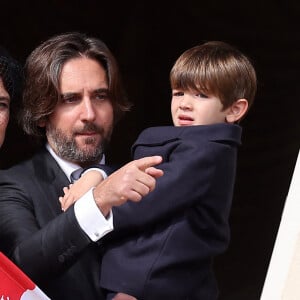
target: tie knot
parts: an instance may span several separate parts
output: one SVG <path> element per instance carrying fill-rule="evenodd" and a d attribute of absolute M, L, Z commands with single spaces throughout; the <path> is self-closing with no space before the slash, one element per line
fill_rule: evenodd
<path fill-rule="evenodd" d="M 71 183 L 73 183 L 78 180 L 81 176 L 82 173 L 84 169 L 83 168 L 79 168 L 77 169 L 71 173 L 70 178 Z"/>

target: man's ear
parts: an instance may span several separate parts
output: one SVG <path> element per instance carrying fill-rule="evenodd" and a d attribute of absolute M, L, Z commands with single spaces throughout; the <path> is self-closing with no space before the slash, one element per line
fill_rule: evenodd
<path fill-rule="evenodd" d="M 226 116 L 226 121 L 229 123 L 233 123 L 237 122 L 242 119 L 243 115 L 244 116 L 248 109 L 248 101 L 245 99 L 239 99 L 233 103 L 227 110 L 228 110 L 228 114 Z"/>
<path fill-rule="evenodd" d="M 38 121 L 37 125 L 42 128 L 46 127 L 46 118 L 44 117 Z"/>

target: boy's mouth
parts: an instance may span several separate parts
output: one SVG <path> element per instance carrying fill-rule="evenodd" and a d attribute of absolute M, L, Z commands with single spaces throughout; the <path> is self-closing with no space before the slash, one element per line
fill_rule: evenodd
<path fill-rule="evenodd" d="M 178 117 L 178 121 L 180 125 L 192 125 L 194 121 L 195 120 L 191 117 L 187 115 L 180 114 Z"/>

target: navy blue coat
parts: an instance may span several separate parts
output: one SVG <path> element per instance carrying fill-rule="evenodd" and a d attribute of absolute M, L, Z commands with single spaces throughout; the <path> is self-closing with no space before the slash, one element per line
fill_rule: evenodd
<path fill-rule="evenodd" d="M 152 155 L 162 155 L 164 160 L 160 167 L 164 172 L 164 176 L 157 180 L 156 189 L 148 195 L 139 203 L 129 202 L 113 209 L 115 231 L 106 238 L 107 247 L 102 261 L 101 286 L 109 290 L 127 293 L 141 299 L 157 300 L 162 299 L 201 299 L 206 300 L 217 299 L 218 291 L 212 268 L 213 258 L 224 251 L 228 245 L 230 235 L 228 221 L 233 193 L 236 168 L 237 147 L 240 143 L 241 135 L 241 127 L 232 124 L 222 124 L 185 127 L 156 127 L 147 129 L 142 132 L 132 148 L 135 159 Z"/>

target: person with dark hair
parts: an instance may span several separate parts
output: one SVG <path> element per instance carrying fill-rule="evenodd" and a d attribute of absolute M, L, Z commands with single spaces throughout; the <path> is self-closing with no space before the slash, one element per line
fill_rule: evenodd
<path fill-rule="evenodd" d="M 216 300 L 218 296 L 218 290 L 213 270 L 213 262 L 215 257 L 226 250 L 229 242 L 229 226 L 228 222 L 234 186 L 237 150 L 241 140 L 241 128 L 238 124 L 248 111 L 254 100 L 256 89 L 256 73 L 249 59 L 237 49 L 226 43 L 218 41 L 212 41 L 194 47 L 184 52 L 176 61 L 170 73 L 170 79 L 172 91 L 171 112 L 174 126 L 155 127 L 144 130 L 133 145 L 132 150 L 134 159 L 156 154 L 163 156 L 163 163 L 158 167 L 164 171 L 164 176 L 158 179 L 155 191 L 146 196 L 138 203 L 127 202 L 120 206 L 113 208 L 115 230 L 104 238 L 105 251 L 101 263 L 101 286 L 107 290 L 107 299 L 179 300 L 188 299 Z M 98 175 L 98 181 L 102 181 L 102 176 L 99 172 L 86 170 L 82 177 L 69 189 L 65 189 L 66 196 L 60 200 L 65 211 L 77 199 L 78 185 L 81 193 L 98 183 L 94 177 Z M 121 292 L 131 296 L 120 298 L 117 292 Z"/>
<path fill-rule="evenodd" d="M 16 99 L 20 92 L 20 88 L 22 84 L 22 72 L 20 64 L 14 59 L 10 55 L 7 50 L 0 46 L 0 149 L 4 141 L 6 130 L 8 124 L 10 111 L 10 105 L 12 101 L 16 101 Z"/>
<path fill-rule="evenodd" d="M 73 299 L 83 300 L 104 299 L 99 285 L 100 273 L 99 260 L 102 248 L 98 241 L 113 229 L 113 217 L 111 210 L 113 206 L 120 205 L 128 200 L 137 201 L 154 189 L 157 177 L 162 176 L 162 171 L 153 167 L 162 161 L 160 156 L 147 157 L 130 162 L 115 172 L 94 189 L 91 189 L 63 214 L 59 201 L 63 188 L 70 183 L 72 173 L 77 169 L 100 163 L 105 164 L 105 150 L 111 136 L 114 125 L 130 107 L 124 93 L 116 60 L 106 45 L 101 40 L 75 32 L 55 36 L 45 41 L 34 50 L 26 60 L 24 75 L 25 79 L 22 110 L 22 122 L 25 132 L 44 141 L 46 145 L 31 158 L 8 169 L 0 171 L 0 249 L 32 279 L 52 300 Z"/>

